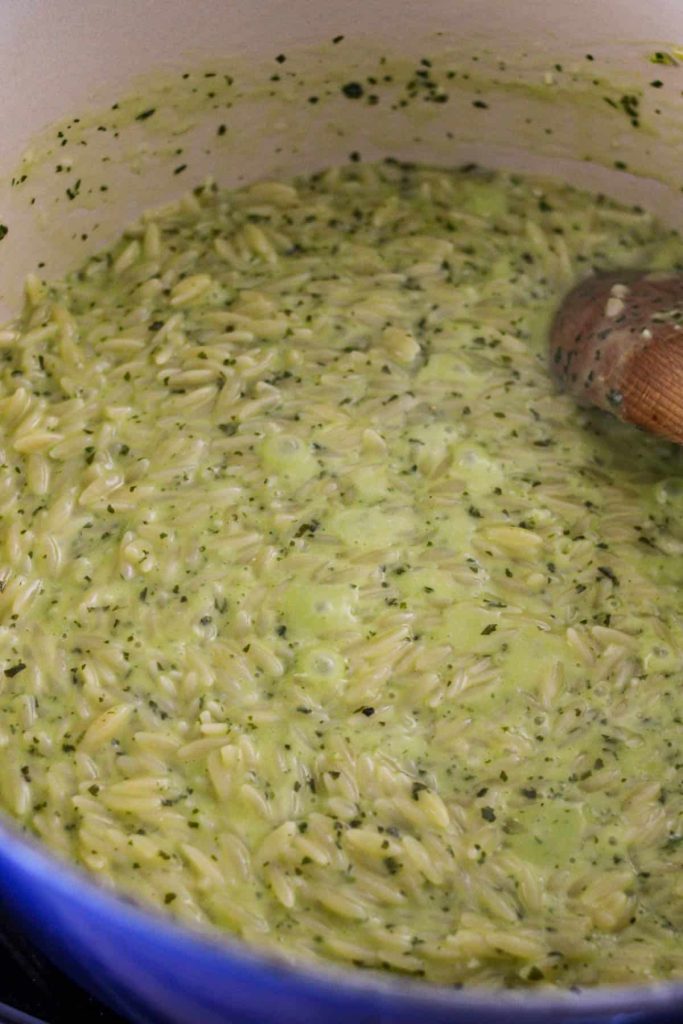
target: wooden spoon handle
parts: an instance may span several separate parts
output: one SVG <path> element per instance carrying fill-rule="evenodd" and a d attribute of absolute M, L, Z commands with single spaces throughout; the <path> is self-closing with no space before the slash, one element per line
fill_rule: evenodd
<path fill-rule="evenodd" d="M 551 366 L 553 376 L 583 404 L 592 404 L 638 426 L 683 445 L 683 273 L 648 273 L 637 270 L 592 276 L 580 284 L 568 295 L 555 317 L 550 338 Z"/>

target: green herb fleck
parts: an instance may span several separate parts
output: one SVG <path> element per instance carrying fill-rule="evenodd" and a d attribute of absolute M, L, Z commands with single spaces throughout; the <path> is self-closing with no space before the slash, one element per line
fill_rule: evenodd
<path fill-rule="evenodd" d="M 359 82 L 348 82 L 340 88 L 342 92 L 348 99 L 357 99 L 362 97 L 364 93 L 364 88 Z"/>
<path fill-rule="evenodd" d="M 21 661 L 7 669 L 4 670 L 4 675 L 9 678 L 12 678 L 22 672 L 27 668 L 26 664 Z"/>
<path fill-rule="evenodd" d="M 649 61 L 654 64 L 669 66 L 678 66 L 678 61 L 673 56 L 673 55 L 665 51 L 654 51 L 649 57 Z"/>

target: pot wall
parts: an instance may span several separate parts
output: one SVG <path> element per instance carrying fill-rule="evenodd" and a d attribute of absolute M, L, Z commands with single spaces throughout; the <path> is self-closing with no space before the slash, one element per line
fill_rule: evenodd
<path fill-rule="evenodd" d="M 677 0 L 618 0 L 555 2 L 541 0 L 432 0 L 418 4 L 402 0 L 286 0 L 199 0 L 191 5 L 182 0 L 46 0 L 11 0 L 0 7 L 0 50 L 5 86 L 1 113 L 0 212 L 8 231 L 0 251 L 0 306 L 5 313 L 16 309 L 25 273 L 52 278 L 107 242 L 143 208 L 166 201 L 211 174 L 223 183 L 289 174 L 358 156 L 364 160 L 390 156 L 449 164 L 472 161 L 548 172 L 638 202 L 680 221 L 676 153 L 683 126 L 680 98 L 683 67 L 654 66 L 647 57 L 683 38 L 683 9 Z M 348 79 L 366 81 L 375 78 L 378 103 L 350 102 L 339 89 Z M 419 79 L 417 93 L 409 87 L 430 59 L 429 74 L 448 101 L 432 103 Z M 637 96 L 640 127 L 633 127 L 622 96 Z M 146 121 L 135 121 L 135 115 L 152 106 L 158 111 Z"/>

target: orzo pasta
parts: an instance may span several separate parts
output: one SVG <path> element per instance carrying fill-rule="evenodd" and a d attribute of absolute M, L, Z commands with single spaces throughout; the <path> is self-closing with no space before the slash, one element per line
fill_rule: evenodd
<path fill-rule="evenodd" d="M 114 246 L 59 283 L 28 282 L 26 309 L 1 335 L 0 796 L 2 806 L 28 829 L 108 884 L 202 926 L 223 928 L 289 957 L 328 958 L 454 983 L 577 985 L 681 975 L 683 918 L 681 794 L 683 471 L 677 450 L 575 406 L 552 391 L 546 368 L 545 331 L 561 292 L 593 267 L 682 265 L 683 244 L 645 214 L 549 182 L 388 164 L 335 169 L 309 178 L 222 192 L 210 183 L 172 206 L 146 215 Z"/>

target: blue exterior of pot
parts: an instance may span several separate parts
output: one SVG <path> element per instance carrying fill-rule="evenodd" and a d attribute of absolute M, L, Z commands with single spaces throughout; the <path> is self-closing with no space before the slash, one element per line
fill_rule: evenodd
<path fill-rule="evenodd" d="M 71 977 L 124 1016 L 139 1024 L 323 1024 L 547 1024 L 551 1021 L 592 1024 L 679 1024 L 683 1021 L 683 984 L 592 990 L 576 993 L 461 991 L 346 969 L 295 967 L 257 953 L 233 940 L 215 941 L 105 891 L 75 869 L 67 867 L 7 825 L 0 825 L 0 899 L 39 947 Z"/>

